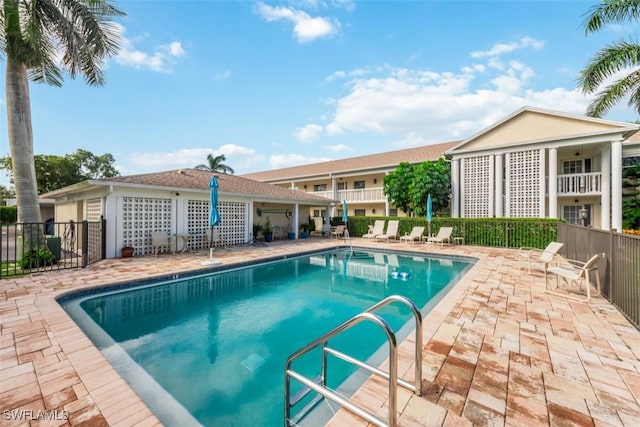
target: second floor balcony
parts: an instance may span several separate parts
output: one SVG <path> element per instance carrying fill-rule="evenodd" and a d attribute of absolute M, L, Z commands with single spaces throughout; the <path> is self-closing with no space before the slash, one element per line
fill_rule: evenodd
<path fill-rule="evenodd" d="M 589 173 L 569 174 L 557 175 L 557 195 L 597 195 L 601 194 L 602 188 L 602 176 L 601 172 L 593 172 Z"/>
<path fill-rule="evenodd" d="M 332 191 L 313 192 L 313 194 L 329 198 L 335 198 L 338 200 L 345 200 L 348 202 L 385 202 L 386 199 L 383 193 L 383 187 L 376 187 L 374 188 L 342 190 L 337 190 L 335 197 Z"/>

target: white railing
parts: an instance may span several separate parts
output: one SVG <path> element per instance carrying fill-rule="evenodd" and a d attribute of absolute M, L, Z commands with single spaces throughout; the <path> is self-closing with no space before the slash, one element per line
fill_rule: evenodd
<path fill-rule="evenodd" d="M 336 198 L 338 200 L 345 200 L 348 202 L 384 202 L 386 199 L 383 193 L 383 187 L 379 187 L 377 188 L 354 189 L 348 190 L 338 190 Z M 333 191 L 320 191 L 318 192 L 312 192 L 312 194 L 329 198 L 333 198 Z"/>
<path fill-rule="evenodd" d="M 601 194 L 601 172 L 593 172 L 590 173 L 558 175 L 557 180 L 557 192 L 559 195 L 566 194 Z"/>

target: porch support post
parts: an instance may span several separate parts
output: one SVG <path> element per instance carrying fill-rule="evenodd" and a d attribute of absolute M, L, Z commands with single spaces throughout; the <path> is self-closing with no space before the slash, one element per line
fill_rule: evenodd
<path fill-rule="evenodd" d="M 503 171 L 502 154 L 495 154 L 495 169 L 494 174 L 495 178 L 495 216 L 499 218 L 504 216 L 503 203 Z"/>
<path fill-rule="evenodd" d="M 622 230 L 622 140 L 612 141 L 611 148 L 611 210 L 612 214 L 611 219 L 611 227 L 620 233 Z"/>
<path fill-rule="evenodd" d="M 539 151 L 539 218 L 546 218 L 546 149 L 542 148 Z"/>
<path fill-rule="evenodd" d="M 466 191 L 465 184 L 465 158 L 460 159 L 460 190 L 459 199 L 460 217 L 466 217 L 465 210 L 465 195 Z"/>
<path fill-rule="evenodd" d="M 558 166 L 557 153 L 557 148 L 549 148 L 549 175 L 548 184 L 549 206 L 549 218 L 558 218 L 558 208 L 557 185 L 557 170 Z"/>
<path fill-rule="evenodd" d="M 611 208 L 611 146 L 607 146 L 601 153 L 601 180 L 600 184 L 601 198 L 600 216 L 601 220 L 600 228 L 604 230 L 610 230 L 611 226 L 611 218 L 610 214 Z"/>
<path fill-rule="evenodd" d="M 510 179 L 511 179 L 510 172 L 510 154 L 506 152 L 505 156 L 505 160 L 506 176 L 505 183 L 506 187 L 505 192 L 505 213 L 504 217 L 511 217 L 511 202 Z"/>
<path fill-rule="evenodd" d="M 459 169 L 460 159 L 453 159 L 451 162 L 451 207 L 452 211 L 451 216 L 455 218 L 460 216 L 459 196 L 460 188 L 460 184 Z"/>
<path fill-rule="evenodd" d="M 337 198 L 337 191 L 338 193 L 336 179 L 335 177 L 331 177 L 331 181 L 332 197 L 335 201 Z M 332 206 L 331 207 L 331 216 L 336 216 L 336 206 L 334 205 Z"/>
<path fill-rule="evenodd" d="M 489 177 L 489 186 L 488 193 L 489 197 L 488 204 L 488 217 L 493 218 L 495 215 L 495 182 L 493 178 L 495 175 L 495 157 L 493 154 L 489 156 L 489 169 L 488 173 Z"/>

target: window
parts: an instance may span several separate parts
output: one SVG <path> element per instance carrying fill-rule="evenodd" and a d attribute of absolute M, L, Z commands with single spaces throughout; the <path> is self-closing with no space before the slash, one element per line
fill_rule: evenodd
<path fill-rule="evenodd" d="M 390 208 L 389 211 L 389 216 L 394 216 L 392 217 L 398 216 L 398 209 L 396 208 Z"/>
<path fill-rule="evenodd" d="M 629 157 L 623 158 L 623 162 L 622 165 L 623 169 L 635 166 L 640 163 L 640 156 L 636 156 L 634 157 Z"/>
<path fill-rule="evenodd" d="M 338 182 L 337 185 L 337 190 L 347 190 L 347 182 Z"/>
<path fill-rule="evenodd" d="M 582 224 L 580 217 L 580 212 L 579 212 L 583 205 L 575 205 L 573 206 L 563 206 L 563 217 L 568 223 L 575 224 Z M 592 205 L 584 205 L 584 206 L 587 211 L 587 215 L 585 225 L 591 225 L 591 211 Z"/>
<path fill-rule="evenodd" d="M 580 159 L 578 160 L 567 160 L 563 161 L 562 168 L 562 174 L 572 174 L 591 173 L 591 159 Z"/>
<path fill-rule="evenodd" d="M 323 215 L 324 210 L 320 209 L 314 209 L 312 212 L 312 216 L 316 218 L 324 216 Z"/>
<path fill-rule="evenodd" d="M 364 189 L 365 187 L 365 181 L 354 181 L 353 186 L 354 189 Z"/>
<path fill-rule="evenodd" d="M 327 184 L 317 184 L 319 185 L 314 185 L 314 192 L 318 192 L 327 191 Z"/>
<path fill-rule="evenodd" d="M 355 209 L 354 214 L 354 216 L 366 216 L 366 212 L 365 209 Z"/>

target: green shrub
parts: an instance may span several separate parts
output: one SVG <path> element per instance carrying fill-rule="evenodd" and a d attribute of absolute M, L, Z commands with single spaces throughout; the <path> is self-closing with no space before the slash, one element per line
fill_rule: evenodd
<path fill-rule="evenodd" d="M 48 266 L 55 264 L 56 260 L 52 252 L 46 248 L 41 248 L 25 253 L 19 263 L 22 269 L 30 269 Z"/>
<path fill-rule="evenodd" d="M 557 219 L 535 218 L 459 218 L 435 217 L 431 223 L 431 234 L 435 235 L 441 227 L 453 227 L 452 236 L 464 237 L 465 244 L 495 247 L 508 247 L 512 248 L 527 247 L 544 248 L 550 242 L 557 240 Z M 411 232 L 413 226 L 425 226 L 425 235 L 428 231 L 428 225 L 425 217 L 359 217 L 350 217 L 348 226 L 350 235 L 355 236 L 361 236 L 368 232 L 368 226 L 374 224 L 375 220 L 383 220 L 396 219 L 400 221 L 398 230 L 400 235 Z M 342 217 L 335 217 L 330 220 L 332 225 L 342 223 Z"/>
<path fill-rule="evenodd" d="M 17 220 L 17 206 L 0 206 L 0 222 L 5 223 L 15 223 Z"/>

